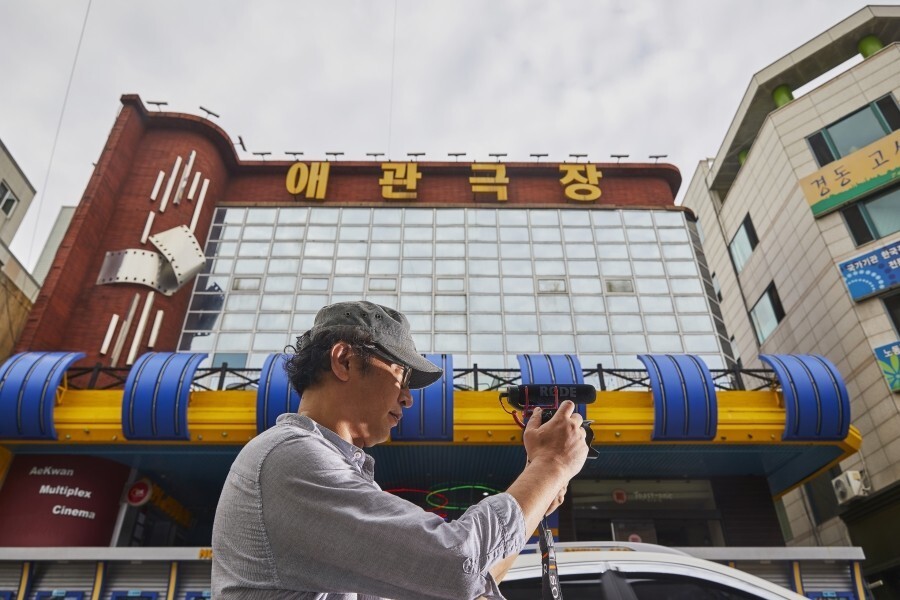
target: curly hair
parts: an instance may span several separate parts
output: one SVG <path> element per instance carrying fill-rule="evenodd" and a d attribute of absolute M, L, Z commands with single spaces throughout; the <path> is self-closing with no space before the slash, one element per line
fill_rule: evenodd
<path fill-rule="evenodd" d="M 361 358 L 363 373 L 368 369 L 371 356 L 370 347 L 373 343 L 371 334 L 363 329 L 351 326 L 339 326 L 319 330 L 312 337 L 305 335 L 297 337 L 296 346 L 287 346 L 284 352 L 293 354 L 284 362 L 284 369 L 292 386 L 301 397 L 304 390 L 316 384 L 321 380 L 322 374 L 331 370 L 330 353 L 333 346 L 342 341 L 350 345 L 353 353 Z"/>

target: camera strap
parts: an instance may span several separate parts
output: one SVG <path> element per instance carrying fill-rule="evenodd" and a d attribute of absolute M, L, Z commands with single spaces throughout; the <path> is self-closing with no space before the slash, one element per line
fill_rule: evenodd
<path fill-rule="evenodd" d="M 541 554 L 542 572 L 542 600 L 562 600 L 562 595 L 560 586 L 554 547 L 553 533 L 547 524 L 546 517 L 543 517 L 540 523 L 539 534 L 539 546 Z"/>

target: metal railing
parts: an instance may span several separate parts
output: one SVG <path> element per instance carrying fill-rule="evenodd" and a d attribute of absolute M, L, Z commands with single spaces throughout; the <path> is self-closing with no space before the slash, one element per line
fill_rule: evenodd
<path fill-rule="evenodd" d="M 598 364 L 594 367 L 583 367 L 582 372 L 585 383 L 589 383 L 601 391 L 645 390 L 650 388 L 649 374 L 643 369 L 611 368 Z M 482 368 L 475 364 L 470 368 L 454 369 L 454 389 L 470 391 L 492 391 L 508 385 L 517 385 L 521 383 L 521 372 L 517 369 Z M 744 390 L 755 391 L 775 388 L 778 384 L 774 372 L 766 369 L 739 369 L 734 368 L 710 370 L 714 387 L 719 390 Z"/>
<path fill-rule="evenodd" d="M 246 368 L 232 368 L 225 363 L 217 367 L 200 368 L 194 373 L 192 384 L 193 391 L 236 390 L 257 390 L 262 369 Z M 453 370 L 453 387 L 461 391 L 499 391 L 502 387 L 522 384 L 521 371 L 513 368 L 484 368 L 474 364 L 467 368 L 457 368 Z M 582 371 L 585 383 L 591 384 L 600 391 L 646 390 L 651 388 L 647 370 L 639 369 L 611 368 L 598 364 L 594 367 L 584 367 Z M 110 367 L 98 364 L 93 367 L 77 367 L 67 370 L 65 386 L 70 389 L 87 390 L 111 390 L 124 388 L 130 368 Z M 715 390 L 745 390 L 754 391 L 778 388 L 778 383 L 773 371 L 764 369 L 710 369 Z"/>

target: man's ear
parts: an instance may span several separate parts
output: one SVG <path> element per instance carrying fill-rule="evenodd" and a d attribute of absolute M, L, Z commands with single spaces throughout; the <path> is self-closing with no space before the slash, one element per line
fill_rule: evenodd
<path fill-rule="evenodd" d="M 330 356 L 331 368 L 332 372 L 338 380 L 344 382 L 348 381 L 350 377 L 351 361 L 353 354 L 352 347 L 346 342 L 340 341 L 332 346 Z"/>

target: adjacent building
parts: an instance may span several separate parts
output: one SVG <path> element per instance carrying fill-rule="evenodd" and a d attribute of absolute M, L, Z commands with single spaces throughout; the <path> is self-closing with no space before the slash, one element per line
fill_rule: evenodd
<path fill-rule="evenodd" d="M 862 545 L 867 555 L 865 573 L 877 597 L 900 597 L 900 530 L 900 292 L 900 44 L 900 6 L 871 6 L 856 13 L 754 75 L 715 159 L 700 164 L 688 187 L 683 204 L 697 215 L 704 236 L 702 242 L 736 360 L 745 367 L 761 366 L 760 355 L 801 353 L 823 355 L 834 363 L 848 384 L 853 422 L 864 436 L 861 451 L 782 498 L 788 523 L 787 538 L 791 545 Z"/>
<path fill-rule="evenodd" d="M 4 307 L 0 314 L 0 361 L 10 357 L 15 341 L 25 325 L 25 321 L 39 290 L 39 285 L 13 254 L 9 247 L 35 195 L 35 190 L 6 147 L 0 139 L 0 307 Z"/>
<path fill-rule="evenodd" d="M 32 272 L 34 278 L 40 285 L 45 280 L 51 266 L 55 257 L 56 252 L 74 215 L 75 206 L 63 206 L 60 209 L 46 242 Z"/>

